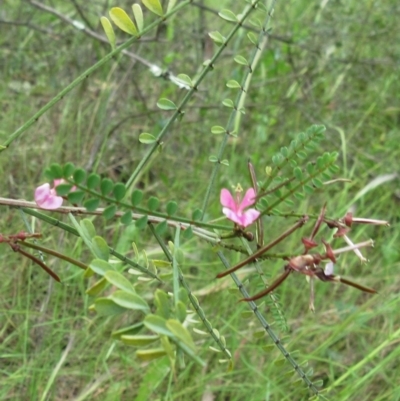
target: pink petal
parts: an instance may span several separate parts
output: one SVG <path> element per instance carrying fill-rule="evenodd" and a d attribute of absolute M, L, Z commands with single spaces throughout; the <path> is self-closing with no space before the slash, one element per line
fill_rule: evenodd
<path fill-rule="evenodd" d="M 223 210 L 223 212 L 227 218 L 236 223 L 240 225 L 242 225 L 242 223 L 241 216 L 239 215 L 235 212 L 228 208 L 224 207 Z"/>
<path fill-rule="evenodd" d="M 63 198 L 58 196 L 54 196 L 54 189 L 50 189 L 50 184 L 46 183 L 36 188 L 34 196 L 35 201 L 41 208 L 50 210 L 59 208 L 63 202 Z"/>
<path fill-rule="evenodd" d="M 245 212 L 244 212 L 242 216 L 240 216 L 241 221 L 240 225 L 244 227 L 246 227 L 250 225 L 259 217 L 260 213 L 260 212 L 255 209 L 249 209 Z"/>
<path fill-rule="evenodd" d="M 255 197 L 255 192 L 253 188 L 249 188 L 246 192 L 245 196 L 244 197 L 239 206 L 239 210 L 243 210 L 248 207 L 252 205 L 256 202 Z"/>
<path fill-rule="evenodd" d="M 238 209 L 237 205 L 230 192 L 226 189 L 222 189 L 220 195 L 220 201 L 221 205 L 232 210 L 234 212 L 236 212 Z"/>

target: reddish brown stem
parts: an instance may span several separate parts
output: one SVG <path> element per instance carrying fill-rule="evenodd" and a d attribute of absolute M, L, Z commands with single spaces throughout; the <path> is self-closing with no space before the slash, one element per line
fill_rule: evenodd
<path fill-rule="evenodd" d="M 221 278 L 226 276 L 232 273 L 247 264 L 251 262 L 273 247 L 300 227 L 308 220 L 308 216 L 304 216 L 299 220 L 290 228 L 273 241 L 257 251 L 241 262 L 233 267 L 223 272 L 219 273 L 216 277 Z"/>
<path fill-rule="evenodd" d="M 271 292 L 281 284 L 289 275 L 293 270 L 289 267 L 287 267 L 282 275 L 275 280 L 269 287 L 252 297 L 246 298 L 241 299 L 240 301 L 247 301 L 245 302 L 253 301 L 257 300 L 265 296 Z"/>
<path fill-rule="evenodd" d="M 12 246 L 13 250 L 20 253 L 37 264 L 44 270 L 54 279 L 58 282 L 62 282 L 61 281 L 57 274 L 54 272 L 48 267 L 39 259 L 27 252 L 23 250 L 18 246 Z"/>
<path fill-rule="evenodd" d="M 373 289 L 363 286 L 357 283 L 351 281 L 347 279 L 340 277 L 338 277 L 339 281 L 344 284 L 351 286 L 364 292 L 375 294 L 377 291 Z"/>

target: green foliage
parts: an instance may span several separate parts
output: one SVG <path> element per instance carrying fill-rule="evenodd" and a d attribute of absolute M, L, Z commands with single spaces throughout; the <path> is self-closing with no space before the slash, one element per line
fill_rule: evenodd
<path fill-rule="evenodd" d="M 74 398 L 115 399 L 117 393 L 130 399 L 201 398 L 306 400 L 309 394 L 301 392 L 313 374 L 318 379 L 310 387 L 319 391 L 321 384 L 330 390 L 330 400 L 372 397 L 379 401 L 396 397 L 397 297 L 372 297 L 325 283 L 317 283 L 315 316 L 307 313 L 306 282 L 297 276 L 256 307 L 269 324 L 256 315 L 253 307 L 232 298 L 226 289 L 230 279 L 215 281 L 215 274 L 222 269 L 215 252 L 223 250 L 233 263 L 248 254 L 232 230 L 233 224 L 224 218 L 218 201 L 221 187 L 230 188 L 240 182 L 245 190 L 249 185 L 246 163 L 251 156 L 257 174 L 258 193 L 265 192 L 256 206 L 263 214 L 264 234 L 260 236 L 266 243 L 277 237 L 293 220 L 307 213 L 311 222 L 257 261 L 258 273 L 249 273 L 251 265 L 238 272 L 238 288 L 263 289 L 288 261 L 284 259 L 300 251 L 300 239 L 309 234 L 321 207 L 327 201 L 327 218 L 342 217 L 351 208 L 359 214 L 393 220 L 390 230 L 367 226 L 352 230 L 353 241 L 368 237 L 376 238 L 376 251 L 367 253 L 372 262 L 360 269 L 353 255 L 341 255 L 337 268 L 391 294 L 397 285 L 396 264 L 400 261 L 396 252 L 398 210 L 396 202 L 396 181 L 382 179 L 398 169 L 398 117 L 396 99 L 400 87 L 393 71 L 398 40 L 389 41 L 385 32 L 397 32 L 391 3 L 381 3 L 372 11 L 361 3 L 324 2 L 319 9 L 302 2 L 277 3 L 272 26 L 263 2 L 221 4 L 230 9 L 199 9 L 194 2 L 146 2 L 132 5 L 133 21 L 123 9 L 113 8 L 114 25 L 133 36 L 130 43 L 118 35 L 120 49 L 108 54 L 110 46 L 99 46 L 96 36 L 86 36 L 98 26 L 98 17 L 104 10 L 78 1 L 67 5 L 54 1 L 55 14 L 28 3 L 5 10 L 4 20 L 11 22 L 29 17 L 29 27 L 10 23 L 3 38 L 13 51 L 3 46 L 4 65 L 1 92 L 7 94 L 2 122 L 0 170 L 6 178 L 2 196 L 28 200 L 39 183 L 42 170 L 53 188 L 52 180 L 63 178 L 66 182 L 57 186 L 57 195 L 67 196 L 64 205 L 72 211 L 73 227 L 63 221 L 67 217 L 57 211 L 5 208 L 1 234 L 18 233 L 30 227 L 42 236 L 48 246 L 78 260 L 93 259 L 85 274 L 85 288 L 81 276 L 62 258 L 53 263 L 54 256 L 44 255 L 44 261 L 63 271 L 65 278 L 64 286 L 56 286 L 43 298 L 43 288 L 49 288 L 45 276 L 17 252 L 3 252 L 5 273 L 1 291 L 7 303 L 2 340 L 3 370 L 7 379 L 1 382 L 0 393 L 5 398 L 70 398 L 70 387 L 74 389 Z M 72 25 L 66 37 L 62 31 L 64 24 L 53 24 L 57 15 L 73 15 L 77 26 L 82 18 L 86 28 L 83 32 Z M 73 335 L 73 346 L 61 347 L 69 364 L 62 364 L 55 354 L 44 352 L 46 343 L 63 344 Z M 112 49 L 117 49 L 114 30 L 106 17 L 100 19 Z M 270 339 L 265 334 L 268 327 L 289 333 L 288 341 Z M 70 386 L 71 367 L 79 365 L 85 373 Z M 148 316 L 162 317 L 162 324 L 151 329 L 143 323 Z M 207 373 L 191 361 L 207 360 Z M 214 31 L 205 43 L 196 33 Z M 217 366 L 232 368 L 234 359 L 239 367 L 227 374 Z M 139 34 L 144 40 L 138 46 L 128 47 Z M 91 304 L 100 317 L 81 309 Z M 323 122 L 327 131 L 320 124 L 296 134 L 314 122 Z M 168 14 L 177 3 L 177 14 L 173 20 Z M 126 373 L 125 365 L 138 372 L 134 377 Z M 328 229 L 321 234 L 330 242 L 332 233 Z M 137 348 L 136 354 L 126 352 L 126 345 Z M 369 180 L 377 179 L 380 184 L 369 188 Z M 286 362 L 292 357 L 301 371 Z M 250 253 L 257 249 L 256 242 L 249 243 Z M 27 82 L 32 92 L 20 92 Z M 25 330 L 34 341 L 26 342 Z M 69 87 L 71 77 L 80 77 Z M 86 206 L 88 213 L 74 206 Z M 331 242 L 340 247 L 340 238 Z M 309 360 L 308 367 L 299 362 Z"/>

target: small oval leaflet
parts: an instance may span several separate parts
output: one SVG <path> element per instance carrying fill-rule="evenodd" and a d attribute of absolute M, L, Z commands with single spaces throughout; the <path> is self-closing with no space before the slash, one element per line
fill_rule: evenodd
<path fill-rule="evenodd" d="M 101 192 L 103 196 L 108 195 L 111 191 L 114 185 L 114 184 L 112 180 L 108 178 L 104 178 L 101 182 L 100 187 Z"/>
<path fill-rule="evenodd" d="M 158 340 L 160 336 L 154 335 L 122 335 L 119 339 L 125 344 L 138 347 L 145 346 L 154 342 Z"/>
<path fill-rule="evenodd" d="M 163 110 L 176 110 L 177 108 L 177 107 L 174 102 L 166 98 L 161 98 L 157 103 L 157 107 L 158 107 Z"/>
<path fill-rule="evenodd" d="M 74 183 L 79 184 L 85 181 L 86 177 L 86 173 L 84 169 L 78 168 L 78 170 L 77 168 L 73 174 Z"/>
<path fill-rule="evenodd" d="M 217 31 L 214 31 L 209 33 L 210 38 L 218 45 L 220 46 L 224 44 L 226 40 L 227 39 L 223 36 Z"/>
<path fill-rule="evenodd" d="M 128 210 L 128 211 L 123 214 L 120 219 L 121 223 L 125 225 L 129 225 L 132 221 L 132 212 Z"/>
<path fill-rule="evenodd" d="M 120 182 L 118 183 L 116 183 L 113 189 L 113 193 L 115 198 L 117 201 L 121 201 L 124 197 L 126 193 L 126 188 L 124 184 Z"/>
<path fill-rule="evenodd" d="M 93 189 L 97 187 L 100 183 L 101 179 L 100 175 L 99 175 L 95 173 L 92 173 L 88 176 L 86 184 L 88 188 L 89 189 Z"/>
<path fill-rule="evenodd" d="M 137 189 L 135 189 L 132 193 L 131 198 L 131 202 L 133 206 L 135 206 L 139 205 L 142 200 L 143 196 L 143 192 L 141 190 Z"/>
<path fill-rule="evenodd" d="M 222 102 L 223 105 L 230 108 L 234 108 L 234 104 L 232 100 L 230 99 L 224 99 Z"/>
<path fill-rule="evenodd" d="M 68 178 L 72 176 L 73 172 L 75 171 L 75 167 L 73 163 L 69 162 L 63 166 L 63 176 L 64 178 Z"/>
<path fill-rule="evenodd" d="M 143 22 L 144 22 L 142 9 L 139 4 L 134 4 L 132 5 L 132 9 L 136 22 L 139 32 L 143 30 Z"/>
<path fill-rule="evenodd" d="M 121 29 L 123 31 L 131 35 L 138 36 L 138 32 L 136 27 L 135 25 L 126 12 L 121 8 L 117 7 L 112 7 L 109 13 L 111 19 L 117 27 Z"/>
<path fill-rule="evenodd" d="M 249 65 L 248 61 L 242 56 L 239 55 L 235 57 L 234 60 L 236 63 L 247 66 Z"/>
<path fill-rule="evenodd" d="M 104 209 L 103 213 L 103 217 L 107 220 L 112 219 L 117 211 L 117 207 L 115 205 L 111 205 Z"/>
<path fill-rule="evenodd" d="M 139 136 L 139 142 L 143 143 L 144 144 L 151 144 L 157 141 L 156 140 L 156 139 L 152 134 L 148 133 L 141 133 Z"/>
<path fill-rule="evenodd" d="M 105 240 L 101 237 L 97 235 L 96 236 L 92 238 L 92 251 L 95 256 L 99 259 L 106 261 L 110 260 L 109 259 L 110 253 L 109 248 Z"/>
<path fill-rule="evenodd" d="M 150 310 L 149 306 L 145 300 L 137 294 L 121 290 L 117 290 L 112 294 L 110 298 L 118 305 L 127 309 L 140 310 L 146 313 L 148 313 Z"/>
<path fill-rule="evenodd" d="M 160 2 L 159 0 L 142 0 L 143 3 L 145 7 L 146 7 L 152 12 L 157 15 L 161 17 L 163 17 L 164 13 Z"/>
<path fill-rule="evenodd" d="M 225 128 L 221 126 L 215 126 L 211 127 L 211 133 L 217 135 L 222 134 L 226 132 Z"/>
<path fill-rule="evenodd" d="M 222 9 L 218 14 L 222 19 L 233 22 L 237 22 L 238 20 L 235 14 L 231 11 L 227 9 Z"/>
<path fill-rule="evenodd" d="M 112 316 L 126 312 L 126 309 L 114 303 L 111 299 L 107 298 L 98 298 L 95 302 L 95 309 L 98 314 L 104 316 Z"/>
<path fill-rule="evenodd" d="M 115 33 L 112 26 L 110 21 L 106 17 L 102 16 L 100 19 L 101 23 L 107 37 L 108 41 L 109 41 L 112 48 L 114 50 L 116 46 L 116 40 Z"/>
<path fill-rule="evenodd" d="M 91 198 L 87 200 L 86 200 L 83 205 L 87 210 L 87 211 L 91 212 L 96 210 L 98 208 L 100 201 L 98 198 Z M 71 194 L 72 195 L 74 192 L 71 193 Z M 69 196 L 68 197 L 69 199 Z"/>
<path fill-rule="evenodd" d="M 241 85 L 235 80 L 229 80 L 226 84 L 227 87 L 233 89 L 240 89 L 241 87 Z"/>

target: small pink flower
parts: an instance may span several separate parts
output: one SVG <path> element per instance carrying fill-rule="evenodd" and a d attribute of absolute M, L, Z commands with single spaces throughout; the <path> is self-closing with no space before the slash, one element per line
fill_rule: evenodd
<path fill-rule="evenodd" d="M 50 189 L 50 184 L 46 183 L 36 188 L 34 196 L 35 201 L 37 205 L 44 209 L 52 210 L 58 208 L 62 205 L 63 201 L 62 197 L 57 195 L 56 191 L 56 187 L 61 184 L 65 182 L 63 179 L 57 179 L 53 181 L 54 187 Z M 75 190 L 74 186 L 71 190 Z"/>
<path fill-rule="evenodd" d="M 253 208 L 251 208 L 246 211 L 243 210 L 255 203 L 255 192 L 253 188 L 248 189 L 242 200 L 240 194 L 243 191 L 239 184 L 236 189 L 236 195 L 234 199 L 230 192 L 230 191 L 226 189 L 222 189 L 220 196 L 220 201 L 223 207 L 223 212 L 227 218 L 231 220 L 236 223 L 242 227 L 246 227 L 253 223 L 259 216 L 260 212 Z"/>

